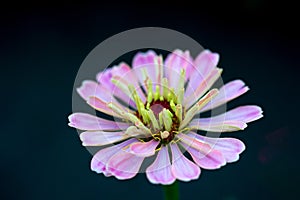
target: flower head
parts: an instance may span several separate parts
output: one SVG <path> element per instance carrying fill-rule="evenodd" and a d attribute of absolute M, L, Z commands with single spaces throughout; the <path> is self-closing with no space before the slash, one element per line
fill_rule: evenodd
<path fill-rule="evenodd" d="M 221 114 L 207 118 L 199 117 L 199 114 L 217 107 L 243 94 L 250 89 L 240 80 L 231 81 L 218 89 L 210 89 L 220 76 L 222 69 L 216 67 L 220 56 L 207 50 L 201 52 L 194 60 L 187 51 L 176 50 L 167 57 L 165 61 L 152 50 L 145 53 L 139 53 L 135 56 L 131 68 L 125 62 L 97 74 L 97 82 L 91 81 L 84 81 L 81 87 L 77 89 L 78 93 L 93 108 L 118 120 L 111 120 L 84 113 L 74 113 L 69 116 L 69 126 L 85 131 L 80 134 L 80 138 L 84 146 L 96 146 L 113 145 L 102 149 L 95 154 L 91 162 L 91 169 L 106 176 L 114 176 L 119 179 L 130 179 L 138 173 L 145 158 L 155 156 L 155 160 L 146 170 L 146 174 L 149 181 L 156 184 L 170 184 L 177 180 L 188 181 L 199 178 L 201 169 L 216 169 L 228 163 L 237 161 L 241 152 L 245 150 L 245 145 L 240 140 L 232 138 L 219 138 L 209 137 L 198 134 L 197 130 L 212 132 L 228 132 L 246 129 L 247 123 L 262 118 L 262 109 L 257 106 L 241 106 Z M 187 151 L 193 159 L 189 159 L 183 155 L 182 151 Z"/>

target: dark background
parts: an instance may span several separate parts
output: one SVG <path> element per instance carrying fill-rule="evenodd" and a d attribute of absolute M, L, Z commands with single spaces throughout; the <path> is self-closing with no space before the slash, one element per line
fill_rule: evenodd
<path fill-rule="evenodd" d="M 296 6 L 287 1 L 279 3 L 255 0 L 244 0 L 237 3 L 200 2 L 199 4 L 185 1 L 177 2 L 146 2 L 140 5 L 128 2 L 122 4 L 117 2 L 84 4 L 71 2 L 51 3 L 45 5 L 14 2 L 10 5 L 1 7 L 0 47 L 1 77 L 1 161 L 0 168 L 1 174 L 0 199 L 59 199 L 162 199 L 161 187 L 149 183 L 143 173 L 131 180 L 121 181 L 96 174 L 88 169 L 91 156 L 82 145 L 75 130 L 67 126 L 67 117 L 72 111 L 72 89 L 76 74 L 83 60 L 93 48 L 108 37 L 128 29 L 147 26 L 154 26 L 174 29 L 190 36 L 207 48 L 221 54 L 220 66 L 224 69 L 223 78 L 225 82 L 241 77 L 250 87 L 250 91 L 238 99 L 230 103 L 229 107 L 246 104 L 256 104 L 263 107 L 265 118 L 253 123 L 244 131 L 226 135 L 242 139 L 247 147 L 239 162 L 214 171 L 203 170 L 199 180 L 186 183 L 180 183 L 182 199 L 216 199 L 227 200 L 250 199 L 294 199 L 298 198 L 299 168 L 299 143 L 300 135 L 298 130 L 299 76 L 299 34 L 296 30 L 299 22 Z"/>

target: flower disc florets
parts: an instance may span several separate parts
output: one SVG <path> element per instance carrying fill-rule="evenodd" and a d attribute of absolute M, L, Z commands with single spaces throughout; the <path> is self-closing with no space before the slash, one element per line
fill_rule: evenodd
<path fill-rule="evenodd" d="M 137 110 L 136 115 L 145 125 L 147 127 L 151 130 L 152 136 L 147 138 L 141 138 L 140 140 L 144 141 L 148 141 L 152 139 L 152 138 L 158 141 L 162 144 L 167 144 L 173 140 L 175 136 L 178 132 L 179 126 L 183 116 L 182 109 L 182 105 L 178 103 L 178 96 L 175 94 L 174 89 L 167 88 L 167 79 L 164 79 L 165 86 L 161 88 L 158 84 L 154 93 L 150 89 L 147 96 L 147 100 L 145 104 L 141 103 L 140 98 L 135 98 L 135 102 L 137 106 Z M 152 86 L 151 80 L 148 80 L 148 89 L 153 87 Z"/>

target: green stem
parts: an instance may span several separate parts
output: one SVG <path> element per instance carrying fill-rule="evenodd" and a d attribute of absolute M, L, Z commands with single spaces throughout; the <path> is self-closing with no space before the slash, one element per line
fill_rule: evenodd
<path fill-rule="evenodd" d="M 173 184 L 169 185 L 163 185 L 164 194 L 165 200 L 179 200 L 179 184 L 176 180 Z"/>

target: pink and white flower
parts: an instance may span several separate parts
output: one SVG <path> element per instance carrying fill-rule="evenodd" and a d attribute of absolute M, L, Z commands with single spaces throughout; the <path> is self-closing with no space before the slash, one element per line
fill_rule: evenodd
<path fill-rule="evenodd" d="M 84 81 L 77 90 L 80 95 L 92 108 L 121 120 L 113 121 L 84 113 L 74 113 L 69 116 L 69 126 L 85 131 L 80 134 L 80 138 L 84 146 L 100 146 L 114 144 L 99 151 L 93 156 L 91 163 L 91 169 L 98 173 L 102 173 L 106 176 L 113 176 L 120 180 L 133 178 L 139 171 L 145 158 L 155 156 L 155 160 L 146 170 L 147 179 L 152 183 L 168 185 L 173 183 L 176 179 L 183 181 L 190 181 L 199 178 L 202 169 L 216 169 L 239 159 L 239 154 L 245 150 L 244 142 L 234 138 L 214 138 L 197 134 L 197 130 L 212 132 L 230 132 L 246 129 L 247 123 L 262 118 L 262 111 L 260 107 L 253 105 L 241 106 L 219 115 L 206 118 L 199 118 L 199 114 L 224 104 L 240 96 L 250 89 L 240 80 L 231 81 L 218 89 L 210 89 L 220 76 L 223 69 L 218 68 L 219 54 L 204 50 L 194 60 L 187 51 L 176 50 L 167 56 L 166 60 L 151 50 L 145 53 L 139 53 L 133 58 L 132 68 L 125 63 L 120 64 L 97 74 L 97 81 Z M 187 151 L 191 155 L 191 160 L 183 155 L 183 151 Z"/>

